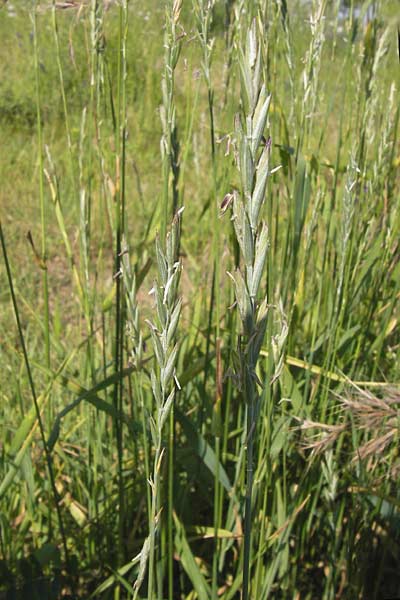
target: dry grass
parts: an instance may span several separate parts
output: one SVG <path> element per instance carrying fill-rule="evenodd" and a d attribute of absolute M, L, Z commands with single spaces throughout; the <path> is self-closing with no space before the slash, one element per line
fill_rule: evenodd
<path fill-rule="evenodd" d="M 375 395 L 371 391 L 354 386 L 348 389 L 346 395 L 337 397 L 340 407 L 334 423 L 323 423 L 305 419 L 301 421 L 298 429 L 305 435 L 301 446 L 306 450 L 311 450 L 311 456 L 315 458 L 334 446 L 344 434 L 356 434 L 351 438 L 359 443 L 352 451 L 351 463 L 366 461 L 369 472 L 383 462 L 387 463 L 387 458 L 397 446 L 400 432 L 400 390 L 396 388 L 387 388 L 382 396 Z M 392 475 L 398 472 L 399 462 L 397 458 L 390 466 Z"/>

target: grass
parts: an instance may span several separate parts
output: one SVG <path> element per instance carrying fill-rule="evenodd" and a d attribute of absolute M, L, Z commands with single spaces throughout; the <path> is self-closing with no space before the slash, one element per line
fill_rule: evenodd
<path fill-rule="evenodd" d="M 0 127 L 2 136 L 0 203 L 3 268 L 0 272 L 1 320 L 0 597 L 146 599 L 383 598 L 400 596 L 398 455 L 399 415 L 399 141 L 397 14 L 393 2 L 276 2 L 261 0 L 76 2 L 74 6 L 20 1 L 0 7 Z"/>

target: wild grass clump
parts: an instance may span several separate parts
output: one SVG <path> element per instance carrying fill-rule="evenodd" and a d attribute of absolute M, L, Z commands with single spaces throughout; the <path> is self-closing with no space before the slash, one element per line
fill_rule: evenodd
<path fill-rule="evenodd" d="M 0 271 L 1 444 L 0 461 L 0 597 L 183 599 L 376 598 L 400 596 L 398 569 L 398 425 L 400 282 L 398 43 L 396 7 L 387 0 L 360 2 L 280 2 L 229 0 L 102 1 L 8 3 L 0 8 L 0 126 L 3 149 L 0 158 L 0 233 L 4 269 Z"/>

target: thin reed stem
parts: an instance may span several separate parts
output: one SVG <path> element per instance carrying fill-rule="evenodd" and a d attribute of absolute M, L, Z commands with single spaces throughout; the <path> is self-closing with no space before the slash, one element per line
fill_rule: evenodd
<path fill-rule="evenodd" d="M 126 52 L 128 25 L 128 13 L 127 0 L 123 0 L 119 7 L 118 48 L 117 79 L 117 102 L 115 135 L 116 139 L 116 171 L 115 178 L 117 189 L 115 207 L 115 240 L 114 273 L 116 280 L 115 331 L 114 360 L 114 368 L 116 374 L 122 371 L 124 359 L 124 347 L 123 343 L 125 322 L 124 299 L 122 291 L 121 269 L 122 259 L 122 238 L 125 228 L 125 173 L 126 151 L 125 143 L 126 131 Z M 123 476 L 123 436 L 122 425 L 117 419 L 116 424 L 116 438 L 118 462 L 118 494 L 119 500 L 118 523 L 118 555 L 121 562 L 125 557 L 125 496 Z M 114 405 L 119 413 L 122 411 L 123 395 L 123 381 L 120 377 L 115 384 L 113 397 Z"/>
<path fill-rule="evenodd" d="M 56 485 L 52 460 L 52 456 L 47 444 L 42 417 L 29 360 L 20 318 L 18 306 L 14 289 L 13 279 L 12 275 L 1 221 L 0 222 L 0 238 L 4 261 L 6 267 L 7 279 L 11 297 L 15 319 L 17 324 L 18 334 L 21 346 L 30 389 L 38 423 L 41 441 L 43 445 L 53 498 L 55 504 L 59 528 L 63 546 L 65 560 L 69 574 L 71 575 L 70 561 L 65 530 L 61 512 L 60 500 Z"/>
<path fill-rule="evenodd" d="M 44 304 L 44 322 L 45 352 L 46 366 L 50 368 L 51 359 L 50 338 L 50 323 L 49 292 L 47 263 L 47 205 L 45 197 L 44 188 L 43 151 L 43 140 L 42 125 L 41 102 L 40 75 L 38 35 L 37 24 L 37 0 L 34 0 L 32 15 L 34 51 L 34 62 L 36 93 L 37 129 L 37 143 L 38 147 L 37 151 L 39 174 L 39 192 L 41 233 L 41 261 L 43 266 L 42 275 L 43 298 Z"/>
<path fill-rule="evenodd" d="M 212 191 L 211 218 L 213 237 L 213 244 L 212 248 L 213 256 L 212 291 L 210 299 L 209 318 L 209 326 L 207 334 L 206 353 L 206 362 L 208 362 L 213 311 L 215 314 L 215 342 L 217 367 L 216 372 L 215 398 L 214 402 L 212 431 L 215 438 L 216 470 L 214 480 L 214 548 L 212 566 L 212 596 L 213 600 L 217 599 L 218 577 L 218 552 L 219 548 L 218 531 L 220 524 L 220 497 L 219 468 L 221 457 L 221 447 L 220 440 L 222 431 L 221 418 L 222 387 L 221 344 L 220 324 L 221 320 L 220 265 L 220 227 L 218 193 L 216 147 L 214 109 L 214 92 L 211 79 L 211 66 L 213 46 L 213 41 L 210 36 L 215 1 L 197 0 L 194 6 L 196 12 L 198 32 L 202 53 L 202 67 L 207 89 L 208 108 L 210 128 L 210 150 L 213 187 Z"/>

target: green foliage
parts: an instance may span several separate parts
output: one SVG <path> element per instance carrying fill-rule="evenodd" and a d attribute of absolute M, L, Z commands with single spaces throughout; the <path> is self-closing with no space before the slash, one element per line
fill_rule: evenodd
<path fill-rule="evenodd" d="M 235 599 L 243 592 L 243 573 L 248 573 L 248 599 L 399 597 L 399 387 L 400 209 L 397 14 L 390 0 L 374 2 L 240 0 L 31 2 L 0 3 L 0 174 L 0 221 L 10 265 L 11 283 L 0 268 L 0 597 L 42 598 Z M 15 309 L 9 299 L 13 284 L 22 332 L 14 326 Z M 37 408 L 33 405 L 27 365 L 37 393 Z"/>

